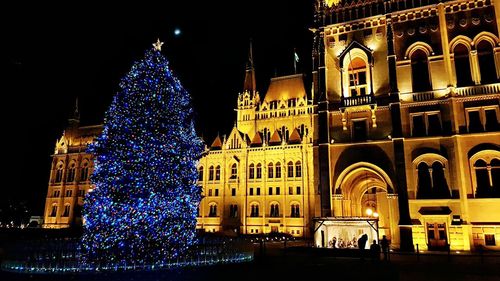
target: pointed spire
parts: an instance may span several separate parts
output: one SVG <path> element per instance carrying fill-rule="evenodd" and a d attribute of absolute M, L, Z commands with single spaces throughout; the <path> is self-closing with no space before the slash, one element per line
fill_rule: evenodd
<path fill-rule="evenodd" d="M 74 118 L 74 119 L 78 120 L 80 119 L 79 104 L 79 100 L 77 96 L 75 102 Z"/>
<path fill-rule="evenodd" d="M 247 91 L 252 93 L 256 92 L 256 88 L 255 73 L 253 58 L 253 44 L 251 39 L 250 38 L 249 54 L 248 61 L 246 66 L 246 70 L 243 91 Z"/>

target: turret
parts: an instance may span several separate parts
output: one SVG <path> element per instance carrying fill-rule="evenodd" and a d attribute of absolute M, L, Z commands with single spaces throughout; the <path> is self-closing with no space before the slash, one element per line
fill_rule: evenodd
<path fill-rule="evenodd" d="M 243 88 L 243 92 L 238 95 L 237 108 L 237 127 L 240 132 L 247 134 L 251 137 L 253 137 L 255 133 L 255 128 L 256 110 L 257 106 L 260 102 L 260 98 L 256 88 L 255 71 L 253 61 L 253 57 L 252 42 L 250 42 L 249 57 L 246 68 Z"/>

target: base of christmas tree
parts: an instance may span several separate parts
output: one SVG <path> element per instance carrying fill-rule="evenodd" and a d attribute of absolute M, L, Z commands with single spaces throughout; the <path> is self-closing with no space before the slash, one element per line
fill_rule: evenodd
<path fill-rule="evenodd" d="M 203 241 L 192 248 L 185 256 L 173 259 L 149 263 L 134 262 L 124 263 L 101 262 L 97 264 L 89 265 L 82 263 L 80 260 L 81 255 L 78 249 L 78 239 L 59 239 L 61 240 L 41 241 L 25 241 L 20 245 L 11 245 L 10 249 L 10 253 L 2 263 L 1 266 L 1 271 L 32 274 L 64 274 L 97 273 L 137 271 L 157 271 L 227 264 L 249 262 L 253 260 L 253 250 L 250 245 L 241 242 L 228 239 L 213 241 Z"/>

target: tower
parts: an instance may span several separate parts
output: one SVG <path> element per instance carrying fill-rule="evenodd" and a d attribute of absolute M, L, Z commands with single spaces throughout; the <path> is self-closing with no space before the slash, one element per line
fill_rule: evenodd
<path fill-rule="evenodd" d="M 237 108 L 237 127 L 240 132 L 247 134 L 251 137 L 253 137 L 255 133 L 255 129 L 256 109 L 260 101 L 259 93 L 257 92 L 256 88 L 255 71 L 253 61 L 253 55 L 252 42 L 250 42 L 249 55 L 245 73 L 245 78 L 244 82 L 243 91 L 238 95 Z"/>

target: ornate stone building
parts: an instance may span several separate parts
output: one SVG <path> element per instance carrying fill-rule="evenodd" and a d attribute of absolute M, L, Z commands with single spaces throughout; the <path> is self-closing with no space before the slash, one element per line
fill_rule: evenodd
<path fill-rule="evenodd" d="M 397 248 L 410 250 L 418 243 L 421 249 L 459 249 L 468 250 L 478 245 L 500 249 L 500 148 L 499 118 L 500 68 L 499 13 L 500 3 L 480 0 L 439 1 L 429 0 L 394 0 L 340 1 L 316 1 L 313 56 L 315 65 L 313 71 L 318 110 L 318 121 L 315 127 L 318 137 L 314 147 L 315 162 L 314 177 L 321 196 L 321 217 L 316 222 L 315 240 L 318 246 L 325 246 L 338 232 L 340 221 L 350 218 L 369 221 L 367 217 L 376 210 L 379 236 L 386 235 Z"/>
<path fill-rule="evenodd" d="M 78 107 L 77 103 L 74 116 L 68 120 L 68 126 L 61 137 L 56 143 L 54 154 L 53 154 L 44 214 L 44 228 L 63 228 L 75 224 L 81 224 L 81 211 L 85 194 L 91 189 L 90 176 L 93 171 L 93 157 L 85 151 L 87 147 L 102 130 L 102 125 L 92 126 L 80 126 Z"/>
<path fill-rule="evenodd" d="M 459 0 L 453 1 L 411 0 L 319 1 L 315 2 L 315 17 L 313 25 L 313 65 L 311 90 L 305 87 L 302 74 L 273 78 L 266 93 L 261 96 L 257 93 L 251 55 L 242 91 L 237 97 L 235 126 L 228 136 L 218 136 L 207 148 L 199 164 L 199 183 L 202 187 L 203 197 L 199 210 L 198 228 L 211 232 L 236 232 L 242 234 L 285 232 L 297 236 L 313 237 L 317 246 L 330 246 L 334 238 L 348 240 L 367 232 L 373 239 L 386 234 L 393 246 L 410 251 L 418 244 L 420 249 L 444 249 L 471 250 L 480 245 L 493 249 L 500 249 L 500 79 L 500 2 L 488 0 Z M 87 176 L 92 169 L 91 156 L 83 152 L 85 147 L 99 131 L 100 127 L 79 127 L 76 117 L 56 145 L 45 209 L 45 227 L 67 227 L 78 212 L 82 192 L 90 188 Z"/>

